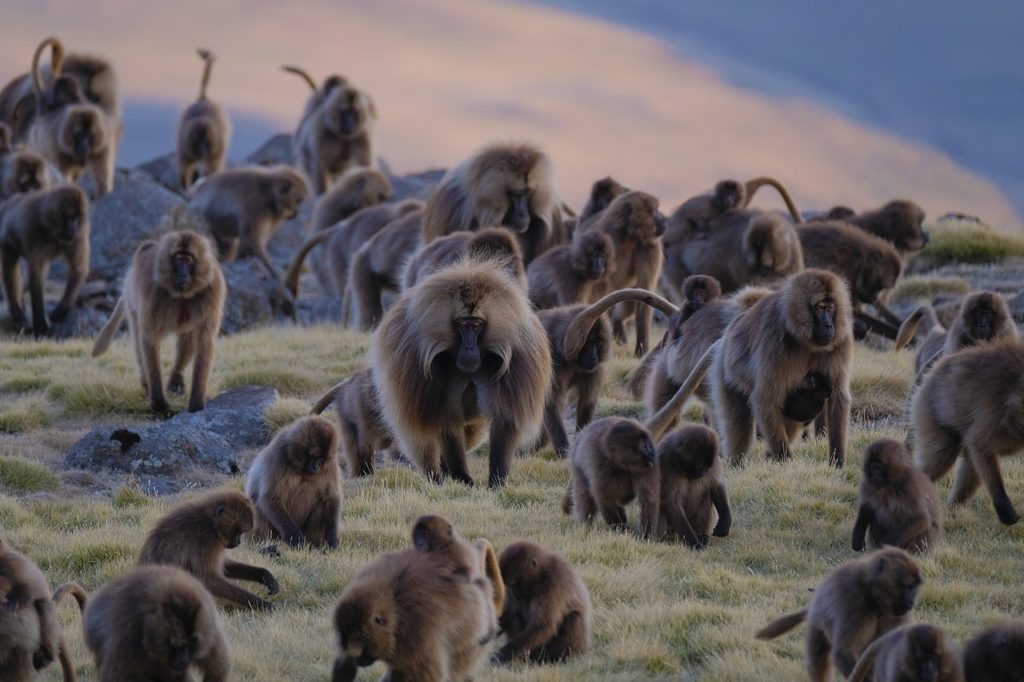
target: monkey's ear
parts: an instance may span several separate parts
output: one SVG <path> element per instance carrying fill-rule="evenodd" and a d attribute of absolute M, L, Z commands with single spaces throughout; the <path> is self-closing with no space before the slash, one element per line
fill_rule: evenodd
<path fill-rule="evenodd" d="M 877 561 L 875 571 L 876 575 L 880 575 L 885 572 L 888 567 L 888 559 L 884 556 L 880 556 Z"/>
<path fill-rule="evenodd" d="M 219 505 L 215 512 L 215 516 L 220 517 L 224 517 L 227 513 L 227 507 L 224 505 Z"/>
<path fill-rule="evenodd" d="M 531 565 L 535 568 L 536 568 L 540 565 L 536 557 L 531 557 L 531 561 L 530 559 Z"/>
<path fill-rule="evenodd" d="M 293 184 L 292 184 L 291 180 L 282 180 L 280 187 L 280 191 L 282 194 L 286 194 L 290 192 L 292 188 Z"/>

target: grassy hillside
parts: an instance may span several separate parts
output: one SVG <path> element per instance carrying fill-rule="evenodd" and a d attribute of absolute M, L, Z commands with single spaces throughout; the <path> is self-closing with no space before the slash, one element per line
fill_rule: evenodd
<path fill-rule="evenodd" d="M 911 352 L 896 354 L 857 347 L 853 380 L 854 420 L 847 466 L 840 472 L 826 466 L 824 442 L 797 443 L 794 460 L 781 466 L 752 455 L 745 469 L 725 471 L 735 519 L 729 538 L 714 538 L 708 551 L 694 552 L 681 545 L 645 543 L 598 525 L 589 530 L 578 528 L 558 509 L 568 469 L 548 451 L 516 461 L 508 487 L 496 493 L 449 483 L 436 487 L 405 467 L 385 467 L 375 477 L 345 482 L 341 546 L 337 551 L 285 551 L 281 558 L 264 557 L 244 545 L 233 553 L 242 560 L 270 567 L 282 585 L 271 615 L 228 611 L 226 622 L 233 649 L 235 680 L 325 680 L 335 651 L 329 615 L 349 576 L 381 552 L 406 547 L 412 519 L 427 511 L 443 514 L 467 537 L 487 536 L 499 549 L 524 536 L 565 553 L 579 569 L 592 594 L 595 610 L 594 646 L 591 654 L 563 666 L 524 666 L 483 670 L 477 679 L 522 680 L 637 679 L 789 680 L 801 677 L 802 637 L 800 630 L 769 643 L 753 641 L 752 632 L 777 614 L 800 608 L 824 573 L 855 556 L 849 546 L 862 448 L 875 437 L 902 435 L 900 415 L 912 365 Z M 0 529 L 40 565 L 53 584 L 74 578 L 92 590 L 131 567 L 147 530 L 177 499 L 149 499 L 129 479 L 59 471 L 62 453 L 93 425 L 113 420 L 143 423 L 148 414 L 125 339 L 99 360 L 89 358 L 87 341 L 62 343 L 21 341 L 0 342 Z M 914 616 L 944 626 L 960 641 L 993 617 L 1020 613 L 1024 525 L 1006 529 L 997 522 L 988 497 L 981 492 L 971 504 L 948 517 L 945 543 L 921 561 L 926 579 Z M 328 327 L 268 329 L 220 340 L 211 393 L 251 383 L 274 385 L 282 395 L 267 421 L 274 428 L 305 412 L 319 393 L 359 366 L 370 337 Z M 635 362 L 620 346 L 612 365 L 600 413 L 639 414 L 641 406 L 630 399 L 621 382 Z M 81 680 L 92 680 L 90 659 L 82 641 L 79 614 L 66 604 L 61 614 Z M 1005 461 L 1007 488 L 1019 504 L 1024 488 L 1024 461 Z M 486 458 L 472 454 L 470 465 L 476 480 L 485 480 Z M 377 679 L 384 669 L 380 664 L 361 673 L 360 679 Z M 55 665 L 41 679 L 60 679 Z M 222 484 L 242 488 L 241 475 Z"/>

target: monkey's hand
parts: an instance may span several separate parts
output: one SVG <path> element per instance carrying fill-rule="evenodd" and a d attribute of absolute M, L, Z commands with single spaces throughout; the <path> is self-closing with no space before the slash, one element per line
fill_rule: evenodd
<path fill-rule="evenodd" d="M 864 551 L 865 547 L 865 542 L 863 537 L 854 536 L 852 539 L 851 546 L 854 551 L 860 552 Z"/>
<path fill-rule="evenodd" d="M 271 544 L 259 550 L 260 554 L 277 557 L 281 557 L 282 555 L 277 545 L 275 544 Z"/>
<path fill-rule="evenodd" d="M 151 400 L 151 410 L 157 415 L 166 418 L 172 417 L 169 403 L 164 398 L 159 400 Z"/>
<path fill-rule="evenodd" d="M 287 543 L 292 549 L 296 549 L 302 547 L 305 543 L 305 539 L 301 533 L 298 533 L 287 538 Z"/>
<path fill-rule="evenodd" d="M 54 309 L 50 312 L 49 317 L 52 322 L 61 322 L 65 320 L 70 312 L 70 308 L 66 306 L 58 305 L 53 308 Z"/>
<path fill-rule="evenodd" d="M 727 537 L 730 531 L 730 527 L 719 522 L 713 530 L 712 535 L 719 537 Z"/>
<path fill-rule="evenodd" d="M 276 579 L 270 571 L 262 568 L 260 576 L 260 582 L 268 588 L 268 596 L 272 596 L 278 593 L 279 589 L 279 585 Z"/>
<path fill-rule="evenodd" d="M 182 376 L 172 376 L 167 386 L 168 392 L 174 395 L 184 395 L 185 389 L 184 380 Z"/>
<path fill-rule="evenodd" d="M 55 657 L 53 652 L 46 646 L 42 647 L 33 654 L 33 666 L 36 670 L 40 670 L 52 663 Z"/>

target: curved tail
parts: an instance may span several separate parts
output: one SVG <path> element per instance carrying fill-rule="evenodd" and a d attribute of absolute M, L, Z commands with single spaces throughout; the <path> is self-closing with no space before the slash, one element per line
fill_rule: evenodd
<path fill-rule="evenodd" d="M 798 612 L 783 616 L 771 622 L 755 634 L 756 639 L 766 640 L 772 639 L 792 629 L 804 621 L 807 615 L 807 608 Z"/>
<path fill-rule="evenodd" d="M 298 290 L 299 280 L 303 264 L 306 257 L 313 248 L 329 239 L 334 233 L 335 227 L 320 230 L 306 240 L 295 254 L 284 277 L 284 285 L 291 293 L 293 297 L 298 295 Z"/>
<path fill-rule="evenodd" d="M 895 350 L 899 351 L 907 347 L 915 335 L 923 318 L 928 313 L 930 305 L 924 304 L 915 309 L 902 323 L 899 328 L 895 341 Z"/>
<path fill-rule="evenodd" d="M 39 71 L 39 61 L 43 52 L 47 47 L 51 47 L 51 79 L 55 78 L 60 72 L 64 57 L 64 49 L 62 44 L 58 38 L 51 36 L 46 38 L 40 43 L 35 52 L 33 57 L 31 70 L 33 87 L 37 102 L 44 88 L 41 75 Z"/>
<path fill-rule="evenodd" d="M 565 357 L 570 360 L 576 358 L 586 343 L 587 338 L 600 316 L 616 304 L 627 301 L 636 301 L 644 303 L 669 315 L 678 312 L 678 308 L 666 299 L 648 290 L 639 288 L 625 288 L 608 294 L 578 313 L 567 328 L 563 341 L 563 352 Z"/>
<path fill-rule="evenodd" d="M 204 61 L 204 68 L 202 76 L 199 97 L 200 100 L 205 100 L 207 87 L 210 79 L 214 58 L 213 54 L 208 49 L 198 49 L 197 51 L 199 55 Z"/>
<path fill-rule="evenodd" d="M 58 587 L 53 593 L 52 599 L 58 606 L 68 594 L 73 596 L 78 604 L 81 611 L 84 611 L 88 599 L 88 595 L 82 586 L 74 582 L 68 582 Z"/>
<path fill-rule="evenodd" d="M 696 390 L 706 375 L 717 351 L 723 345 L 723 339 L 718 339 L 704 353 L 689 375 L 670 400 L 645 422 L 645 426 L 656 443 L 663 433 L 676 418 L 683 405 Z"/>
<path fill-rule="evenodd" d="M 112 313 L 110 318 L 100 331 L 95 342 L 91 353 L 92 357 L 98 357 L 107 351 L 111 342 L 119 328 L 124 317 L 126 304 L 124 295 L 122 294 L 117 303 Z"/>
<path fill-rule="evenodd" d="M 283 71 L 297 75 L 305 81 L 314 93 L 317 89 L 317 85 L 308 72 L 300 67 L 292 65 L 285 65 L 281 67 Z"/>
<path fill-rule="evenodd" d="M 483 574 L 487 577 L 493 588 L 493 597 L 496 613 L 500 614 L 504 606 L 506 591 L 496 553 L 490 542 L 485 537 L 475 540 L 475 546 L 481 558 Z"/>
<path fill-rule="evenodd" d="M 348 378 L 329 389 L 314 403 L 310 413 L 312 415 L 319 415 L 336 399 L 337 393 L 344 383 L 348 382 Z"/>
<path fill-rule="evenodd" d="M 788 191 L 781 182 L 774 178 L 766 176 L 762 176 L 750 180 L 745 183 L 746 198 L 742 208 L 748 206 L 757 190 L 766 185 L 774 188 L 778 191 L 786 205 L 795 223 L 800 224 L 804 222 L 802 217 Z"/>

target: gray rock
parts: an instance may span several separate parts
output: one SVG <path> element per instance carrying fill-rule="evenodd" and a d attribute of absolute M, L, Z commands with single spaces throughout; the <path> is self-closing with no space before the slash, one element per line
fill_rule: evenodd
<path fill-rule="evenodd" d="M 246 163 L 262 165 L 272 165 L 279 164 L 294 165 L 294 156 L 292 150 L 292 135 L 285 133 L 279 133 L 271 138 L 244 159 Z"/>
<path fill-rule="evenodd" d="M 184 205 L 183 199 L 177 194 L 162 186 L 148 175 L 140 172 L 120 170 L 116 172 L 114 191 L 93 202 L 90 213 L 91 231 L 91 251 L 90 262 L 91 276 L 111 280 L 122 278 L 130 265 L 132 256 L 139 243 L 166 231 L 162 220 L 173 209 Z"/>
<path fill-rule="evenodd" d="M 280 282 L 271 277 L 263 265 L 256 258 L 247 258 L 221 264 L 228 288 L 228 292 L 221 329 L 223 334 L 234 334 L 253 327 L 269 324 L 279 317 L 284 321 L 288 321 L 290 313 L 288 306 L 291 298 Z"/>
<path fill-rule="evenodd" d="M 250 386 L 224 393 L 210 401 L 203 411 L 194 413 L 182 412 L 164 422 L 141 428 L 111 425 L 95 428 L 71 447 L 64 460 L 64 469 L 123 472 L 132 474 L 141 480 L 144 488 L 157 492 L 171 492 L 184 484 L 183 473 L 214 473 L 226 475 L 239 473 L 238 457 L 243 450 L 261 447 L 269 441 L 270 435 L 264 420 L 265 411 L 276 402 L 278 395 L 274 388 Z"/>
<path fill-rule="evenodd" d="M 154 180 L 166 188 L 177 193 L 181 193 L 178 184 L 178 178 L 177 167 L 174 153 L 168 153 L 136 166 L 132 169 L 150 176 Z"/>
<path fill-rule="evenodd" d="M 379 167 L 392 184 L 394 191 L 390 201 L 396 202 L 411 198 L 415 198 L 426 201 L 433 192 L 436 186 L 444 176 L 446 171 L 442 169 L 434 169 L 412 174 L 400 176 L 395 175 L 385 161 L 379 160 Z"/>

